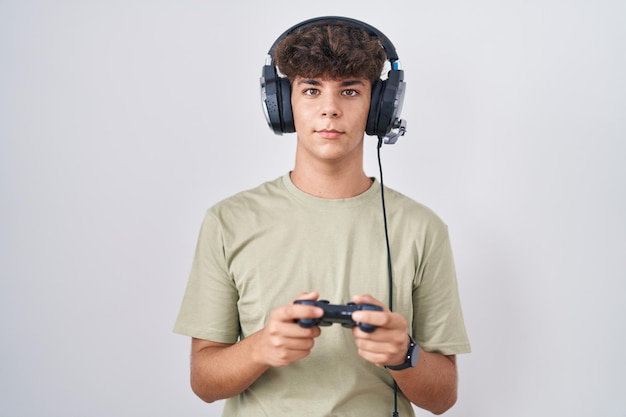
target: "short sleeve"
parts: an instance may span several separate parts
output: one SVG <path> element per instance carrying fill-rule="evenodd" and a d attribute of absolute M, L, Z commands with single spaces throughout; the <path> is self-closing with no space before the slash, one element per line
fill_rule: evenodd
<path fill-rule="evenodd" d="M 413 329 L 415 340 L 427 351 L 435 352 L 447 355 L 470 352 L 470 346 L 463 317 L 451 246 L 446 227 L 444 232 L 433 238 L 429 248 L 424 252 L 424 256 L 416 277 L 413 295 L 414 313 Z"/>
<path fill-rule="evenodd" d="M 215 215 L 209 210 L 204 218 L 199 235 L 193 262 L 182 304 L 174 328 L 174 332 L 193 337 L 223 343 L 235 343 L 239 336 L 240 331 L 238 311 L 237 307 L 238 295 L 237 289 L 229 272 L 225 257 L 223 231 L 220 223 Z"/>

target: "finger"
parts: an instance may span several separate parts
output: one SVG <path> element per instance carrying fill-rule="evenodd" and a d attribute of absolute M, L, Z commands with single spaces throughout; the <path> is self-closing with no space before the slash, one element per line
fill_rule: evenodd
<path fill-rule="evenodd" d="M 314 291 L 302 293 L 286 308 L 286 312 L 288 315 L 287 320 L 293 320 L 309 318 L 318 318 L 323 315 L 323 311 L 321 308 L 308 304 L 296 304 L 296 301 L 316 301 L 319 297 L 319 293 Z"/>
<path fill-rule="evenodd" d="M 392 360 L 390 356 L 385 354 L 382 354 L 374 352 L 367 352 L 359 350 L 359 355 L 366 360 L 378 366 L 383 366 L 390 363 Z"/>
<path fill-rule="evenodd" d="M 389 310 L 382 311 L 360 310 L 353 313 L 352 317 L 354 321 L 371 325 L 376 326 L 377 330 L 396 332 L 401 335 L 407 332 L 407 321 L 401 314 L 389 311 Z M 381 336 L 380 331 L 372 333 L 376 333 L 375 337 Z M 374 337 L 373 334 L 370 336 Z"/>
<path fill-rule="evenodd" d="M 395 351 L 393 346 L 384 341 L 378 342 L 366 339 L 355 339 L 358 354 L 365 359 L 378 365 L 382 364 L 389 363 L 389 359 Z"/>
<path fill-rule="evenodd" d="M 365 343 L 364 347 L 366 346 L 371 347 L 376 345 L 380 346 L 382 345 L 397 346 L 406 348 L 406 342 L 407 334 L 405 330 L 391 329 L 381 326 L 377 327 L 375 331 L 371 332 L 364 332 L 357 326 L 352 329 L 353 336 L 357 344 Z"/>
<path fill-rule="evenodd" d="M 383 303 L 372 296 L 368 294 L 364 295 L 354 295 L 353 297 L 353 301 L 357 304 L 371 304 L 376 305 L 381 307 L 385 310 L 388 310 L 387 306 Z"/>
<path fill-rule="evenodd" d="M 270 314 L 270 321 L 274 321 L 282 323 L 293 323 L 297 320 L 310 318 L 312 319 L 321 317 L 323 314 L 323 310 L 318 307 L 308 305 L 292 304 L 287 305 L 276 309 Z"/>
<path fill-rule="evenodd" d="M 353 313 L 353 319 L 359 322 L 376 326 L 380 326 L 385 325 L 386 319 L 382 316 L 380 311 L 370 310 L 360 310 Z M 368 294 L 364 295 L 353 295 L 353 301 L 357 304 L 368 304 L 375 305 L 382 308 L 385 313 L 389 312 L 388 308 L 381 302 L 372 296 Z"/>
<path fill-rule="evenodd" d="M 378 364 L 385 364 L 400 363 L 405 354 L 407 343 L 405 334 L 403 339 L 402 335 L 392 335 L 391 332 L 386 332 L 388 336 L 381 338 L 383 339 L 363 338 L 359 338 L 355 336 L 355 341 L 359 355 L 371 362 Z"/>
<path fill-rule="evenodd" d="M 280 352 L 288 358 L 295 354 L 294 359 L 301 358 L 309 354 L 314 345 L 314 340 L 320 336 L 321 332 L 320 328 L 316 326 L 309 328 L 303 328 L 295 323 L 283 324 L 278 325 L 273 329 L 268 329 L 267 339 L 266 340 L 267 346 L 270 346 L 272 351 L 276 353 Z"/>
<path fill-rule="evenodd" d="M 370 325 L 375 326 L 378 328 L 383 327 L 388 327 L 390 320 L 389 313 L 382 311 L 361 310 L 355 311 L 352 315 L 352 319 L 356 322 Z"/>
<path fill-rule="evenodd" d="M 262 343 L 259 344 L 259 350 L 267 362 L 271 366 L 286 366 L 309 355 L 314 345 L 314 338 L 294 338 L 282 336 L 275 336 L 269 335 L 262 339 Z"/>

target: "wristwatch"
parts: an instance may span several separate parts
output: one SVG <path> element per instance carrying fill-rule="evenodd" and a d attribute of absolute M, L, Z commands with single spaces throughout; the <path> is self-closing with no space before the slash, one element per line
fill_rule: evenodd
<path fill-rule="evenodd" d="M 393 370 L 401 370 L 412 367 L 415 367 L 417 363 L 419 355 L 419 347 L 410 335 L 409 336 L 410 341 L 405 361 L 401 364 L 392 366 L 387 365 L 385 368 Z"/>

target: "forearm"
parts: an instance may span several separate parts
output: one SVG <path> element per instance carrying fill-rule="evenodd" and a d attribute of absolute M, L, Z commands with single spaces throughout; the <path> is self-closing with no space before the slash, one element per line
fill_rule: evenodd
<path fill-rule="evenodd" d="M 192 339 L 191 382 L 193 391 L 202 399 L 207 402 L 236 396 L 245 390 L 271 367 L 282 367 L 304 358 L 310 354 L 314 344 L 314 339 L 320 335 L 320 327 L 304 328 L 295 323 L 295 319 L 320 317 L 323 311 L 316 306 L 290 304 L 273 310 L 265 327 L 235 344 L 226 344 L 197 339 Z M 301 295 L 301 299 L 317 300 L 318 294 L 314 292 Z"/>
<path fill-rule="evenodd" d="M 194 339 L 192 348 L 191 383 L 194 393 L 204 401 L 209 402 L 232 397 L 238 395 L 246 389 L 264 373 L 270 367 L 256 361 L 253 354 L 254 340 L 258 334 L 254 334 L 240 342 L 230 345 L 212 343 L 207 345 L 206 341 Z"/>
<path fill-rule="evenodd" d="M 426 352 L 420 349 L 418 362 L 415 367 L 399 371 L 390 371 L 403 394 L 414 404 L 435 414 L 441 414 L 453 406 L 457 398 L 457 390 L 458 382 L 455 356 L 447 356 Z"/>
<path fill-rule="evenodd" d="M 437 414 L 445 412 L 456 402 L 457 390 L 457 381 L 456 360 L 455 356 L 447 356 L 439 354 L 426 352 L 420 348 L 419 352 L 418 361 L 415 366 L 396 371 L 390 369 L 391 374 L 404 394 L 413 404 Z M 402 364 L 407 358 L 407 350 L 409 338 L 406 333 L 407 323 L 406 319 L 400 314 L 392 312 L 379 301 L 368 295 L 353 297 L 353 301 L 358 304 L 375 304 L 383 307 L 383 312 L 362 310 L 353 313 L 353 320 L 377 326 L 376 331 L 370 333 L 362 332 L 356 326 L 353 331 L 359 354 L 365 359 L 377 365 L 395 365 Z"/>

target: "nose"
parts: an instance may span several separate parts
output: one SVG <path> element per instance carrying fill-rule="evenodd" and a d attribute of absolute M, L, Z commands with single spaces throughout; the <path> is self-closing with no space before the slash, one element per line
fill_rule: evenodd
<path fill-rule="evenodd" d="M 335 118 L 341 116 L 341 109 L 338 100 L 338 98 L 333 95 L 328 95 L 322 99 L 321 104 L 321 113 L 323 117 L 328 117 Z"/>

